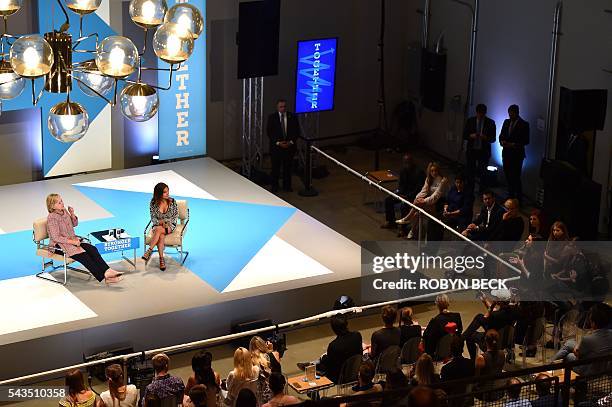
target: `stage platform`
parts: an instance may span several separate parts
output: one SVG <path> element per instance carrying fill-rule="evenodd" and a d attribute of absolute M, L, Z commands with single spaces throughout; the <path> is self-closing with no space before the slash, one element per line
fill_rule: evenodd
<path fill-rule="evenodd" d="M 131 346 L 137 351 L 227 334 L 233 323 L 268 318 L 281 322 L 329 310 L 337 296 L 343 294 L 359 296 L 360 246 L 210 158 L 198 159 L 125 170 L 83 175 L 1 187 L 0 245 L 4 253 L 0 262 L 0 378 L 4 379 L 81 362 L 83 355 L 122 346 Z M 169 251 L 166 255 L 168 268 L 165 272 L 159 271 L 157 254 L 153 256 L 147 267 L 138 259 L 136 270 L 123 260 L 115 259 L 113 267 L 127 272 L 123 282 L 108 287 L 87 276 L 70 271 L 66 287 L 34 277 L 41 267 L 32 238 L 32 221 L 47 215 L 44 197 L 53 192 L 61 194 L 66 205 L 73 206 L 79 219 L 77 234 L 84 236 L 93 231 L 122 227 L 132 236 L 141 236 L 149 218 L 148 204 L 154 185 L 159 182 L 168 183 L 172 197 L 189 200 L 190 217 L 184 246 L 190 253 L 183 267 Z"/>

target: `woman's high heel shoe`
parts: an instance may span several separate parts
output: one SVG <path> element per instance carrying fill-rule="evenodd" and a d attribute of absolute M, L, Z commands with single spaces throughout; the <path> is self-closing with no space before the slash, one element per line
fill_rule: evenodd
<path fill-rule="evenodd" d="M 152 254 L 152 249 L 148 249 L 148 251 L 147 249 L 141 258 L 145 261 L 146 264 L 148 262 Z"/>
<path fill-rule="evenodd" d="M 161 255 L 159 258 L 159 267 L 161 271 L 165 271 L 166 270 L 166 266 L 164 258 Z"/>

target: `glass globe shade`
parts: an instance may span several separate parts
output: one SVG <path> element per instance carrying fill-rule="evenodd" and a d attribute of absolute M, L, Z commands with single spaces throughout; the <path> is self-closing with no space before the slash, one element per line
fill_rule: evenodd
<path fill-rule="evenodd" d="M 15 98 L 21 94 L 25 86 L 25 80 L 21 77 L 13 72 L 11 65 L 8 61 L 2 61 L 0 64 L 0 99 L 6 100 Z"/>
<path fill-rule="evenodd" d="M 114 79 L 104 75 L 98 70 L 94 60 L 89 60 L 79 64 L 78 69 L 73 71 L 74 77 L 88 85 L 86 86 L 77 80 L 78 86 L 86 95 L 93 97 L 100 97 L 92 89 L 104 96 L 112 90 L 114 85 Z"/>
<path fill-rule="evenodd" d="M 59 141 L 67 143 L 71 143 L 79 140 L 84 136 L 88 129 L 89 125 L 89 119 L 87 111 L 78 103 L 70 101 L 65 101 L 59 103 L 52 107 L 49 113 L 47 124 L 50 132 L 53 137 Z"/>
<path fill-rule="evenodd" d="M 193 52 L 194 41 L 190 32 L 182 29 L 177 24 L 168 22 L 161 25 L 156 31 L 153 38 L 153 48 L 156 55 L 162 60 L 171 64 L 185 62 Z"/>
<path fill-rule="evenodd" d="M 148 85 L 140 83 L 137 83 L 126 86 L 121 93 L 120 99 L 121 109 L 124 116 L 132 121 L 143 122 L 148 120 L 155 116 L 159 107 L 159 100 L 158 95 L 154 88 Z"/>
<path fill-rule="evenodd" d="M 72 11 L 78 14 L 83 15 L 89 14 L 94 12 L 98 9 L 100 5 L 102 0 L 65 0 L 66 6 Z"/>
<path fill-rule="evenodd" d="M 29 35 L 27 36 L 22 36 L 13 43 L 10 49 L 10 62 L 14 72 L 22 77 L 31 78 L 35 78 L 45 75 L 50 72 L 54 59 L 52 48 L 46 40 L 39 35 Z"/>
<path fill-rule="evenodd" d="M 165 14 L 168 8 L 165 0 L 131 0 L 129 6 L 129 13 L 131 18 L 134 23 L 143 28 L 146 29 L 156 28 L 163 23 Z"/>
<path fill-rule="evenodd" d="M 0 16 L 5 17 L 7 17 L 14 14 L 18 11 L 19 11 L 22 6 L 22 0 L 0 0 Z"/>
<path fill-rule="evenodd" d="M 189 30 L 195 40 L 202 34 L 204 26 L 204 22 L 200 11 L 193 5 L 186 3 L 180 3 L 171 7 L 166 13 L 164 21 L 178 24 L 182 31 Z"/>
<path fill-rule="evenodd" d="M 139 56 L 137 48 L 131 40 L 125 37 L 119 36 L 110 36 L 102 40 L 98 45 L 95 60 L 98 69 L 105 75 L 117 78 L 125 78 L 134 72 L 139 62 Z"/>

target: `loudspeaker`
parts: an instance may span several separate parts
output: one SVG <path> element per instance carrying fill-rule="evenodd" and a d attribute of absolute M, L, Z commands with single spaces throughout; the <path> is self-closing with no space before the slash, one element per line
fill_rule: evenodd
<path fill-rule="evenodd" d="M 604 126 L 607 106 L 607 89 L 573 90 L 564 87 L 560 87 L 559 117 L 559 122 L 563 124 L 571 133 L 578 133 L 587 130 L 603 130 Z"/>
<path fill-rule="evenodd" d="M 447 59 L 446 54 L 441 54 L 425 49 L 422 50 L 421 81 L 421 95 L 423 105 L 433 111 L 438 112 L 444 112 L 445 101 L 446 61 Z"/>
<path fill-rule="evenodd" d="M 564 161 L 543 159 L 541 166 L 540 175 L 543 180 L 544 195 L 543 210 L 547 218 L 553 221 L 560 220 L 566 224 L 571 235 L 575 236 L 584 241 L 598 240 L 599 218 L 602 186 L 586 177 L 578 170 Z"/>
<path fill-rule="evenodd" d="M 238 54 L 238 79 L 277 75 L 278 71 L 280 15 L 280 0 L 262 0 L 264 1 L 244 2 L 239 3 L 239 31 L 237 36 Z"/>

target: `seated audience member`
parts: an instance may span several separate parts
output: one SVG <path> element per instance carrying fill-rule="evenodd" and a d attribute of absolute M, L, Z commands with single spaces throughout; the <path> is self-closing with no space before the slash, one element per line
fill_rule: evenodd
<path fill-rule="evenodd" d="M 485 335 L 484 331 L 479 333 L 478 329 L 482 327 L 486 331 L 492 329 L 499 331 L 514 324 L 519 316 L 517 305 L 509 303 L 508 299 L 491 301 L 483 295 L 481 298 L 483 304 L 487 309 L 486 314 L 477 314 L 463 334 L 466 342 L 471 359 L 474 360 L 476 356 L 477 345 L 484 346 L 483 340 Z"/>
<path fill-rule="evenodd" d="M 143 407 L 162 407 L 162 403 L 159 397 L 154 394 L 149 394 L 145 397 L 143 397 L 142 402 Z"/>
<path fill-rule="evenodd" d="M 409 340 L 413 338 L 420 338 L 422 334 L 422 329 L 418 322 L 413 319 L 413 312 L 412 308 L 408 307 L 401 308 L 400 317 L 400 347 L 403 347 L 405 343 Z"/>
<path fill-rule="evenodd" d="M 492 234 L 489 239 L 493 241 L 508 242 L 517 242 L 521 240 L 525 226 L 524 221 L 519 211 L 519 200 L 514 198 L 505 201 L 504 206 L 506 211 L 502 214 L 502 220 L 498 228 Z"/>
<path fill-rule="evenodd" d="M 279 373 L 275 372 L 271 374 L 269 381 L 269 385 L 273 395 L 271 399 L 261 407 L 281 407 L 286 405 L 290 405 L 297 404 L 301 402 L 298 398 L 286 394 L 285 391 L 286 380 L 284 376 Z"/>
<path fill-rule="evenodd" d="M 417 195 L 413 203 L 417 206 L 429 213 L 437 215 L 440 209 L 437 206 L 440 199 L 446 196 L 448 185 L 448 179 L 442 174 L 439 163 L 434 162 L 430 162 L 427 169 L 427 176 L 421 190 Z M 412 208 L 406 216 L 395 223 L 404 224 L 413 223 L 417 216 L 419 216 L 419 212 Z M 412 226 L 408 237 L 410 239 L 417 236 L 418 228 L 416 224 Z"/>
<path fill-rule="evenodd" d="M 257 381 L 259 374 L 259 366 L 253 366 L 252 359 L 250 352 L 245 348 L 239 347 L 234 353 L 233 363 L 234 367 L 230 372 L 226 381 L 227 393 L 226 397 L 224 401 L 227 406 L 235 406 L 237 397 L 240 390 L 249 386 L 253 392 L 256 392 L 258 386 Z"/>
<path fill-rule="evenodd" d="M 528 232 L 534 239 L 539 240 L 543 240 L 547 238 L 548 230 L 549 230 L 546 225 L 546 220 L 543 213 L 541 209 L 534 208 L 531 212 L 529 218 L 529 228 Z"/>
<path fill-rule="evenodd" d="M 383 390 L 382 386 L 379 384 L 374 384 L 373 381 L 375 374 L 375 368 L 374 364 L 370 361 L 366 361 L 361 364 L 359 369 L 358 378 L 358 384 L 352 388 L 354 395 L 369 394 L 369 393 L 380 392 Z"/>
<path fill-rule="evenodd" d="M 512 378 L 507 381 L 507 386 L 512 386 L 507 389 L 507 393 L 508 399 L 503 407 L 533 407 L 529 400 L 520 398 L 522 388 L 520 380 L 516 378 Z"/>
<path fill-rule="evenodd" d="M 378 358 L 382 352 L 390 346 L 399 346 L 400 342 L 401 332 L 399 328 L 394 325 L 397 318 L 397 311 L 392 305 L 387 305 L 382 308 L 382 318 L 384 325 L 384 327 L 374 332 L 371 337 L 371 345 L 370 355 L 372 359 Z"/>
<path fill-rule="evenodd" d="M 505 357 L 504 353 L 500 348 L 500 340 L 498 332 L 493 329 L 489 329 L 485 335 L 486 351 L 476 357 L 475 365 L 476 369 L 476 376 L 482 376 L 497 375 L 502 372 L 505 362 Z M 495 380 L 489 380 L 482 382 L 478 382 L 475 386 L 475 391 L 484 391 L 476 397 L 485 401 L 493 401 L 498 400 L 503 397 L 503 393 L 491 391 L 496 388 L 504 386 Z"/>
<path fill-rule="evenodd" d="M 472 240 L 481 241 L 488 241 L 496 232 L 502 221 L 504 210 L 496 201 L 494 193 L 489 190 L 485 190 L 482 194 L 483 205 L 477 217 L 467 227 L 462 233 L 465 236 Z"/>
<path fill-rule="evenodd" d="M 545 373 L 539 373 L 536 377 L 536 381 L 535 386 L 538 397 L 536 400 L 531 401 L 532 407 L 561 407 L 562 403 L 561 398 L 561 394 L 559 393 L 557 398 L 557 402 L 555 404 L 555 394 L 551 393 L 552 382 L 548 380 L 551 377 Z"/>
<path fill-rule="evenodd" d="M 222 406 L 222 399 L 220 385 L 220 377 L 218 373 L 213 370 L 211 366 L 212 362 L 212 353 L 202 351 L 195 354 L 192 358 L 192 365 L 193 375 L 189 377 L 185 389 L 184 404 L 189 397 L 190 392 L 192 387 L 200 384 L 205 386 L 206 396 L 207 398 L 206 403 L 208 407 Z"/>
<path fill-rule="evenodd" d="M 206 386 L 200 384 L 196 384 L 191 387 L 183 402 L 183 407 L 207 407 L 207 391 Z"/>
<path fill-rule="evenodd" d="M 449 311 L 450 302 L 448 296 L 444 294 L 436 296 L 435 303 L 439 311 L 439 314 L 431 320 L 424 331 L 423 336 L 425 347 L 425 352 L 431 355 L 435 355 L 436 349 L 439 341 L 443 336 L 447 335 L 454 324 L 454 334 L 461 334 L 463 329 L 461 318 L 459 313 Z"/>
<path fill-rule="evenodd" d="M 441 405 L 439 396 L 434 390 L 428 387 L 424 386 L 418 386 L 411 390 L 408 397 L 408 406 L 413 407 L 438 407 Z"/>
<path fill-rule="evenodd" d="M 242 388 L 239 392 L 237 396 L 235 406 L 238 407 L 257 407 L 258 405 L 257 397 L 253 391 L 247 388 Z"/>
<path fill-rule="evenodd" d="M 435 373 L 435 367 L 434 369 L 433 359 L 427 353 L 423 353 L 419 358 L 416 363 L 414 369 L 414 376 L 411 383 L 414 386 L 425 386 L 437 383 L 440 381 L 439 375 Z"/>
<path fill-rule="evenodd" d="M 109 390 L 105 391 L 100 394 L 100 397 L 107 407 L 134 407 L 137 405 L 139 393 L 135 385 L 124 385 L 124 379 L 123 368 L 118 364 L 113 364 L 106 367 L 105 373 L 108 383 Z"/>
<path fill-rule="evenodd" d="M 527 344 L 526 357 L 535 357 L 537 350 L 537 342 L 540 338 L 534 336 L 536 331 L 535 322 L 544 315 L 545 309 L 545 305 L 543 301 L 532 301 L 528 300 L 519 302 L 517 309 L 518 317 L 515 329 L 515 334 L 514 343 L 520 345 Z M 519 356 L 523 356 L 522 352 Z"/>
<path fill-rule="evenodd" d="M 103 404 L 93 391 L 87 388 L 81 371 L 77 369 L 66 374 L 65 381 L 65 386 L 67 389 L 67 395 L 59 401 L 59 406 L 68 407 L 78 406 L 79 407 L 101 407 Z"/>
<path fill-rule="evenodd" d="M 556 274 L 561 271 L 564 264 L 568 256 L 568 251 L 571 247 L 571 240 L 566 225 L 562 222 L 558 221 L 553 223 L 544 254 L 544 273 L 546 278 L 549 279 L 551 275 Z"/>
<path fill-rule="evenodd" d="M 386 373 L 384 390 L 389 391 L 403 389 L 408 389 L 410 386 L 409 382 L 405 374 L 398 367 Z M 404 392 L 397 394 L 385 394 L 382 402 L 382 406 L 387 407 L 406 406 L 408 397 Z"/>
<path fill-rule="evenodd" d="M 451 347 L 451 351 L 452 359 L 441 368 L 441 382 L 450 381 L 472 377 L 475 373 L 475 368 L 474 361 L 463 357 L 464 342 L 462 336 L 457 335 L 452 338 Z M 458 384 L 454 384 L 452 388 L 446 387 L 448 394 L 461 394 L 465 393 L 466 387 L 466 383 L 462 383 Z"/>
<path fill-rule="evenodd" d="M 454 184 L 450 189 L 447 195 L 442 215 L 443 221 L 448 225 L 460 231 L 463 231 L 471 221 L 473 214 L 473 210 L 474 198 L 473 193 L 470 189 L 466 189 L 465 181 L 462 175 L 456 175 Z"/>
<path fill-rule="evenodd" d="M 165 398 L 176 397 L 179 402 L 183 400 L 184 390 L 184 384 L 181 378 L 173 376 L 168 373 L 170 360 L 168 356 L 163 353 L 159 353 L 152 358 L 152 362 L 155 372 L 155 376 L 150 384 L 145 389 L 144 396 L 145 400 L 149 394 L 153 394 L 163 401 Z"/>
<path fill-rule="evenodd" d="M 422 186 L 425 179 L 425 173 L 415 165 L 412 154 L 406 153 L 403 157 L 403 163 L 399 178 L 398 189 L 394 192 L 401 197 L 411 202 L 415 199 Z M 395 205 L 401 201 L 389 195 L 385 200 L 385 212 L 386 222 L 380 227 L 390 229 L 396 228 Z M 400 207 L 401 217 L 406 216 L 409 207 L 406 203 L 401 203 Z"/>
<path fill-rule="evenodd" d="M 610 319 L 609 310 L 605 304 L 598 303 L 592 306 L 589 311 L 589 317 L 590 327 L 593 331 L 583 337 L 579 346 L 573 338 L 567 341 L 553 358 L 553 360 L 562 360 L 570 362 L 582 359 L 587 359 L 605 356 L 612 354 L 612 329 L 609 328 Z M 591 364 L 573 367 L 573 370 L 580 375 L 587 375 L 596 374 L 606 370 L 612 368 L 612 363 L 605 361 L 599 363 L 595 362 Z"/>
<path fill-rule="evenodd" d="M 336 337 L 333 341 L 328 344 L 327 351 L 320 359 L 320 368 L 332 382 L 337 383 L 343 363 L 352 356 L 362 354 L 362 337 L 359 331 L 350 331 L 348 327 L 348 321 L 346 315 L 335 315 L 330 320 L 331 327 Z M 303 366 L 298 367 L 303 368 Z"/>
<path fill-rule="evenodd" d="M 271 342 L 265 341 L 260 336 L 255 336 L 250 340 L 249 349 L 254 360 L 259 360 L 260 367 L 264 370 L 269 373 L 273 372 L 282 373 L 279 354 L 273 350 L 273 346 Z"/>

